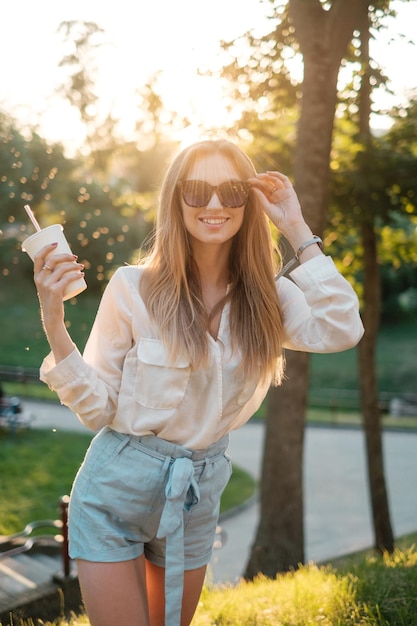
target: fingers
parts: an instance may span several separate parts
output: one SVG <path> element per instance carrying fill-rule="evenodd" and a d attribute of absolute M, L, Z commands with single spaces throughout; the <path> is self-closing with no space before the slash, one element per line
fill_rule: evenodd
<path fill-rule="evenodd" d="M 70 254 L 52 254 L 57 244 L 50 244 L 43 247 L 40 251 L 34 258 L 34 280 L 38 290 L 45 294 L 47 291 L 61 293 L 69 283 L 83 274 L 84 265 L 76 262 L 77 256 Z"/>
<path fill-rule="evenodd" d="M 35 281 L 51 284 L 51 277 L 55 283 L 56 282 L 62 279 L 66 275 L 71 273 L 71 281 L 81 273 L 84 268 L 84 264 L 77 263 L 73 260 L 69 261 L 62 260 L 58 262 L 48 259 L 48 263 L 45 263 L 35 275 Z"/>
<path fill-rule="evenodd" d="M 291 189 L 292 185 L 287 176 L 279 172 L 269 171 L 268 172 L 259 174 L 248 180 L 252 187 L 255 187 L 259 189 L 269 198 L 279 191 L 286 189 Z"/>
<path fill-rule="evenodd" d="M 77 259 L 77 255 L 67 254 L 58 254 L 54 255 L 52 254 L 57 245 L 56 242 L 45 246 L 34 256 L 34 273 L 36 274 L 45 270 L 53 272 L 56 267 L 65 262 L 74 264 Z"/>
<path fill-rule="evenodd" d="M 57 243 L 53 243 L 45 246 L 35 255 L 34 260 L 34 272 L 36 273 L 40 271 L 44 267 L 46 263 L 46 259 L 54 250 L 58 245 Z M 52 266 L 52 262 L 47 265 Z"/>
<path fill-rule="evenodd" d="M 268 217 L 281 232 L 286 233 L 292 224 L 298 223 L 303 220 L 300 204 L 297 195 L 289 178 L 280 172 L 272 171 L 258 174 L 254 177 L 249 179 L 248 181 L 263 210 Z"/>

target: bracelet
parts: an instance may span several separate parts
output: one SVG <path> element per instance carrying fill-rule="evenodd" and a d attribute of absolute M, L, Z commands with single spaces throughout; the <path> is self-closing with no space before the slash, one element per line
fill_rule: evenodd
<path fill-rule="evenodd" d="M 285 265 L 279 273 L 275 277 L 275 281 L 276 281 L 294 267 L 299 260 L 300 255 L 305 249 L 311 245 L 317 244 L 323 252 L 323 241 L 319 236 L 315 235 L 311 239 L 302 244 L 297 250 L 294 257 L 287 263 Z"/>
<path fill-rule="evenodd" d="M 311 245 L 316 244 L 319 246 L 322 251 L 323 251 L 323 243 L 322 239 L 318 236 L 314 235 L 312 238 L 301 245 L 296 252 L 295 257 L 296 260 L 298 261 L 301 254 L 305 249 Z"/>

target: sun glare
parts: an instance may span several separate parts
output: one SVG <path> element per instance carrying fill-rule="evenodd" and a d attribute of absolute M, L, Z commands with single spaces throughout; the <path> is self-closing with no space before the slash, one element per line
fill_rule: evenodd
<path fill-rule="evenodd" d="M 215 77 L 197 75 L 190 72 L 174 78 L 167 76 L 162 85 L 164 92 L 164 101 L 168 110 L 177 112 L 187 122 L 184 128 L 175 131 L 174 137 L 180 141 L 182 146 L 188 145 L 202 138 L 206 137 L 231 125 L 240 116 L 237 108 L 227 96 L 219 79 Z"/>
<path fill-rule="evenodd" d="M 219 40 L 233 41 L 248 30 L 254 29 L 259 35 L 270 30 L 266 5 L 258 0 L 213 0 L 210 4 L 180 0 L 174 3 L 164 0 L 158 4 L 148 3 L 134 20 L 130 0 L 120 0 L 117 9 L 105 3 L 86 3 L 82 0 L 74 0 L 70 4 L 48 1 L 49 8 L 35 30 L 31 27 L 37 18 L 37 5 L 27 0 L 9 5 L 0 26 L 0 51 L 5 57 L 13 49 L 12 61 L 5 66 L 0 104 L 23 119 L 26 126 L 33 120 L 47 140 L 62 142 L 71 152 L 83 145 L 85 132 L 78 118 L 78 112 L 57 95 L 57 89 L 62 81 L 62 70 L 59 66 L 64 51 L 57 31 L 58 25 L 65 20 L 91 20 L 104 28 L 108 42 L 98 53 L 98 75 L 93 82 L 100 99 L 102 119 L 109 113 L 120 120 L 120 135 L 129 141 L 141 111 L 134 93 L 156 73 L 160 73 L 160 97 L 172 118 L 172 135 L 185 145 L 208 133 L 232 124 L 241 113 L 227 96 L 220 78 L 200 75 L 197 68 L 219 65 Z M 372 44 L 376 58 L 392 79 L 392 89 L 398 97 L 404 96 L 406 86 L 415 87 L 411 71 L 416 52 L 408 43 L 413 40 L 413 27 L 416 11 L 415 3 L 397 2 L 392 3 L 400 15 L 392 24 L 395 32 L 380 33 Z M 26 45 L 17 46 L 14 24 L 19 23 L 19 37 Z M 187 119 L 186 130 L 180 130 L 180 119 Z M 19 22 L 23 4 L 26 20 Z M 320 0 L 327 9 L 327 0 Z M 410 63 L 401 63 L 405 57 Z"/>

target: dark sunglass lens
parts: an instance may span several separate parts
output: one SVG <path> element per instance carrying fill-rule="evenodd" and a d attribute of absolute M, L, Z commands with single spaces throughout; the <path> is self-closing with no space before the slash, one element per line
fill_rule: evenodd
<path fill-rule="evenodd" d="M 182 182 L 182 189 L 184 202 L 188 205 L 194 207 L 201 207 L 206 205 L 210 201 L 211 187 L 206 182 L 202 181 L 192 180 Z"/>
<path fill-rule="evenodd" d="M 248 186 L 244 182 L 236 181 L 228 181 L 219 186 L 219 192 L 220 198 L 225 207 L 235 208 L 245 205 L 248 195 Z"/>
<path fill-rule="evenodd" d="M 183 199 L 186 204 L 192 207 L 202 207 L 208 204 L 213 193 L 216 190 L 224 207 L 235 208 L 245 205 L 248 197 L 249 189 L 247 183 L 240 181 L 227 181 L 221 184 L 217 187 L 211 185 L 205 181 L 195 180 L 188 180 L 181 183 L 181 187 Z"/>

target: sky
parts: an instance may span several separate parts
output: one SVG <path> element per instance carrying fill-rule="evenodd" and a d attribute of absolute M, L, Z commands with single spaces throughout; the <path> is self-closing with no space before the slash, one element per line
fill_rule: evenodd
<path fill-rule="evenodd" d="M 197 67 L 215 65 L 219 58 L 219 39 L 231 40 L 253 27 L 260 35 L 271 28 L 265 17 L 267 5 L 258 0 L 136 0 L 118 0 L 116 4 L 100 0 L 13 0 L 7 0 L 0 9 L 0 56 L 3 60 L 0 93 L 0 108 L 31 124 L 39 123 L 44 138 L 75 147 L 82 138 L 77 112 L 55 94 L 63 76 L 57 65 L 65 53 L 62 34 L 57 33 L 59 23 L 68 20 L 93 21 L 105 30 L 106 45 L 100 54 L 97 89 L 103 102 L 103 109 L 111 108 L 124 123 L 124 132 L 129 134 L 135 110 L 134 93 L 157 71 L 163 71 L 164 100 L 169 108 L 193 115 L 203 116 L 211 126 L 224 121 L 225 107 L 217 81 L 196 77 Z M 417 46 L 406 43 L 415 36 L 417 20 L 417 1 L 407 3 L 399 1 L 393 2 L 400 15 L 372 47 L 373 54 L 390 78 L 396 96 L 383 104 L 397 104 L 412 89 L 417 87 Z"/>

